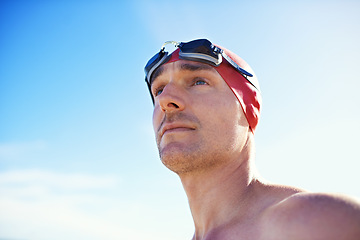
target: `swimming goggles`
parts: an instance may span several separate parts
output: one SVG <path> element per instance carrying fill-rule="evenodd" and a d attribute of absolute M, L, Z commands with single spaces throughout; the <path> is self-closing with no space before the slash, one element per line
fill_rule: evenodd
<path fill-rule="evenodd" d="M 150 91 L 152 81 L 151 77 L 155 70 L 163 64 L 169 61 L 171 54 L 165 51 L 165 46 L 168 44 L 174 44 L 176 48 L 180 48 L 179 54 L 179 58 L 183 60 L 187 60 L 200 62 L 209 64 L 213 66 L 218 66 L 223 62 L 223 58 L 230 64 L 240 73 L 247 79 L 247 77 L 253 77 L 252 74 L 243 69 L 228 56 L 223 50 L 216 46 L 212 44 L 209 40 L 205 39 L 198 39 L 188 42 L 182 42 L 168 41 L 163 44 L 159 52 L 152 57 L 148 62 L 145 67 L 145 79 Z M 252 81 L 248 80 L 250 83 Z"/>

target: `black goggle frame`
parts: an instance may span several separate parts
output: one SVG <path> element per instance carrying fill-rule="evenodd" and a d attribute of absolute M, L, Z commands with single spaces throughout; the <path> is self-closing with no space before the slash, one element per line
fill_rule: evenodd
<path fill-rule="evenodd" d="M 253 75 L 242 68 L 237 64 L 221 49 L 213 45 L 209 40 L 205 39 L 199 39 L 188 42 L 181 42 L 169 41 L 164 43 L 160 51 L 151 58 L 148 62 L 145 67 L 145 80 L 147 84 L 153 101 L 154 101 L 153 97 L 151 93 L 151 85 L 152 81 L 151 77 L 155 70 L 159 67 L 170 60 L 171 54 L 165 51 L 165 46 L 168 44 L 173 44 L 180 49 L 179 54 L 179 59 L 201 62 L 209 64 L 216 67 L 220 65 L 222 61 L 222 58 L 225 58 L 228 63 L 230 64 L 240 73 L 256 88 L 256 86 L 246 77 L 253 77 Z"/>

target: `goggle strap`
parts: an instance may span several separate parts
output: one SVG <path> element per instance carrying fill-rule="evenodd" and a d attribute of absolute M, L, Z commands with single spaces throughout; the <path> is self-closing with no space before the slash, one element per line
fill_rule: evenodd
<path fill-rule="evenodd" d="M 260 89 L 253 83 L 247 78 L 247 76 L 251 77 L 255 76 L 253 75 L 247 71 L 243 69 L 227 55 L 226 54 L 223 50 L 222 53 L 223 56 L 228 62 L 229 63 L 237 70 L 242 74 L 243 74 L 246 79 L 252 85 L 258 90 L 260 91 Z"/>
<path fill-rule="evenodd" d="M 151 91 L 151 86 L 149 82 L 148 83 L 147 78 L 145 78 L 145 81 L 148 87 L 148 89 L 150 93 L 151 98 L 154 105 L 154 98 Z"/>
<path fill-rule="evenodd" d="M 175 41 L 167 41 L 162 45 L 161 50 L 164 51 L 166 45 L 169 44 L 174 44 L 175 47 L 177 47 L 182 43 L 179 43 Z"/>
<path fill-rule="evenodd" d="M 260 90 L 257 86 L 248 79 L 247 76 L 252 77 L 253 77 L 253 74 L 252 74 L 248 72 L 242 68 L 236 63 L 223 51 L 222 54 L 223 57 L 236 69 L 242 74 L 246 76 L 243 76 L 258 90 Z"/>
<path fill-rule="evenodd" d="M 168 57 L 168 52 L 165 52 L 162 48 L 160 52 L 161 53 L 162 51 L 164 55 L 163 56 L 149 71 L 147 75 L 147 80 L 150 85 L 152 83 L 150 82 L 152 74 L 159 66 L 163 64 Z"/>
<path fill-rule="evenodd" d="M 253 75 L 240 67 L 223 51 L 222 54 L 225 59 L 234 67 L 240 72 L 245 75 L 251 77 L 253 77 Z"/>

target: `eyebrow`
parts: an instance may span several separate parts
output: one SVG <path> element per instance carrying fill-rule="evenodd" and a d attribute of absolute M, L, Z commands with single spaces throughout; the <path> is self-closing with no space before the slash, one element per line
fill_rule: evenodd
<path fill-rule="evenodd" d="M 199 64 L 183 63 L 182 65 L 181 63 L 180 69 L 186 71 L 196 71 L 207 70 L 212 71 L 215 69 L 209 65 L 201 63 Z"/>
<path fill-rule="evenodd" d="M 215 69 L 209 65 L 207 64 L 202 63 L 196 64 L 188 63 L 184 63 L 180 65 L 180 70 L 183 71 L 193 71 L 191 72 L 206 70 L 211 71 L 215 71 Z M 151 77 L 151 85 L 154 81 L 154 80 L 162 74 L 163 74 L 164 70 L 163 65 L 154 71 L 154 72 Z"/>
<path fill-rule="evenodd" d="M 164 71 L 163 65 L 161 66 L 154 71 L 151 77 L 150 81 L 150 85 L 152 84 L 157 77 L 161 75 Z"/>

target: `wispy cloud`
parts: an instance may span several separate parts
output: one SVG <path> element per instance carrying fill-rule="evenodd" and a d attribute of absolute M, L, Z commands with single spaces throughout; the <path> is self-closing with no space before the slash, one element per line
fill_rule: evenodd
<path fill-rule="evenodd" d="M 41 140 L 34 140 L 36 141 L 22 142 L 14 142 L 0 143 L 0 161 L 1 159 L 5 159 L 12 158 L 22 156 L 26 154 L 32 153 L 37 151 L 41 151 L 47 148 L 47 144 L 45 141 Z"/>
<path fill-rule="evenodd" d="M 23 170 L 9 171 L 0 173 L 0 238 L 4 237 L 20 239 L 140 239 L 144 239 L 144 236 L 129 228 L 124 227 L 121 222 L 123 218 L 115 219 L 110 210 L 123 211 L 125 216 L 130 213 L 125 213 L 120 204 L 119 199 L 116 194 L 111 195 L 111 192 L 117 192 L 120 180 L 117 176 L 96 176 L 88 174 L 71 173 L 71 174 L 54 172 L 38 169 L 32 169 L 28 170 Z"/>
<path fill-rule="evenodd" d="M 95 176 L 87 174 L 73 173 L 72 174 L 66 173 L 58 173 L 44 170 L 34 169 L 28 170 L 18 170 L 5 172 L 0 174 L 0 186 L 7 185 L 15 185 L 19 186 L 30 185 L 42 185 L 40 186 L 55 188 L 63 190 L 86 189 L 99 189 L 110 188 L 116 186 L 119 182 L 118 177 L 112 176 Z"/>
<path fill-rule="evenodd" d="M 62 173 L 40 169 L 27 169 L 0 172 L 0 239 L 49 240 L 47 239 L 61 240 L 65 239 L 108 240 L 116 239 L 129 240 L 155 239 L 160 240 L 172 239 L 177 240 L 191 237 L 192 229 L 186 229 L 185 233 L 174 234 L 179 227 L 163 219 L 168 214 L 168 208 L 159 208 L 159 201 L 154 202 L 154 199 L 149 199 L 149 195 L 144 194 L 146 199 L 137 200 L 137 198 L 129 200 L 128 196 L 132 192 L 124 192 L 125 184 L 117 175 L 96 175 L 80 173 Z M 188 220 L 178 214 L 180 229 L 184 229 L 184 225 Z M 141 191 L 141 189 L 134 189 L 134 191 Z M 166 222 L 160 224 L 161 220 Z"/>

